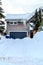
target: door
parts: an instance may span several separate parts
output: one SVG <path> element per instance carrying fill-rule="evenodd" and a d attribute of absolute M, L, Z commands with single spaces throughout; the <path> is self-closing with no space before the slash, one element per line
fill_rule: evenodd
<path fill-rule="evenodd" d="M 10 32 L 10 37 L 14 39 L 19 38 L 21 39 L 27 36 L 27 32 Z"/>

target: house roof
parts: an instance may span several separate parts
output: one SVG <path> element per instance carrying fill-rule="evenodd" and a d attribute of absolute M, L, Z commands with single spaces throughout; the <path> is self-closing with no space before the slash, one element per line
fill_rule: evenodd
<path fill-rule="evenodd" d="M 26 19 L 28 15 L 29 17 L 29 14 L 7 14 L 5 18 L 6 19 Z"/>
<path fill-rule="evenodd" d="M 35 14 L 33 13 L 28 13 L 26 14 L 7 14 L 5 17 L 6 20 L 13 19 L 24 19 L 28 20 Z"/>

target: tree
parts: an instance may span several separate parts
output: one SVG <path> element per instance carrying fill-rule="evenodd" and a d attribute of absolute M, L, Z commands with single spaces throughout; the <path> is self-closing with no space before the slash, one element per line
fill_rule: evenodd
<path fill-rule="evenodd" d="M 41 19 L 41 11 L 40 7 L 38 12 L 36 9 L 35 16 L 35 28 L 33 29 L 38 30 L 39 25 L 40 27 Z"/>
<path fill-rule="evenodd" d="M 41 9 L 39 7 L 39 18 L 40 24 L 42 22 L 41 13 Z"/>
<path fill-rule="evenodd" d="M 38 19 L 38 13 L 36 8 L 35 16 L 35 20 L 37 23 Z"/>
<path fill-rule="evenodd" d="M 30 38 L 33 38 L 33 35 L 37 32 L 41 22 L 41 10 L 40 8 L 38 12 L 37 9 L 36 9 L 34 17 L 32 20 L 32 23 L 34 23 L 34 27 L 32 31 L 30 33 Z"/>
<path fill-rule="evenodd" d="M 5 29 L 3 25 L 5 24 L 3 20 L 2 20 L 5 16 L 3 14 L 4 12 L 2 6 L 1 8 L 2 4 L 1 0 L 0 1 L 0 33 L 3 33 L 4 29 Z"/>
<path fill-rule="evenodd" d="M 38 14 L 37 9 L 36 9 L 34 17 L 35 19 L 35 25 L 34 30 L 37 30 L 38 28 Z"/>

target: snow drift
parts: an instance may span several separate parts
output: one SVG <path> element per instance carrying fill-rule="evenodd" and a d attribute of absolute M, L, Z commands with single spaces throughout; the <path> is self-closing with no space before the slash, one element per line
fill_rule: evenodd
<path fill-rule="evenodd" d="M 5 37 L 1 37 L 0 42 L 0 65 L 43 65 L 43 31 L 39 32 L 37 32 L 33 38 L 34 39 L 27 38 L 29 37 L 22 39 L 14 39 L 16 40 L 12 39 L 6 39 Z"/>

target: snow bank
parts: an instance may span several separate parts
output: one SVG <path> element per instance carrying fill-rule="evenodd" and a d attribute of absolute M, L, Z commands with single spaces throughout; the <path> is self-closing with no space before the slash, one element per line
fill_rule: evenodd
<path fill-rule="evenodd" d="M 27 38 L 29 37 L 22 39 L 14 39 L 16 40 L 12 39 L 7 39 L 4 37 L 1 38 L 0 43 L 0 65 L 43 65 L 43 41 L 42 43 L 43 39 L 43 31 L 39 32 L 37 32 L 34 37 L 33 39 Z"/>
<path fill-rule="evenodd" d="M 35 39 L 41 38 L 42 40 L 43 36 L 43 31 L 39 31 L 41 32 L 37 32 L 34 36 Z"/>
<path fill-rule="evenodd" d="M 41 32 L 38 32 L 35 34 L 33 39 L 37 41 L 37 42 L 41 44 L 43 40 L 43 31 L 39 31 Z"/>

